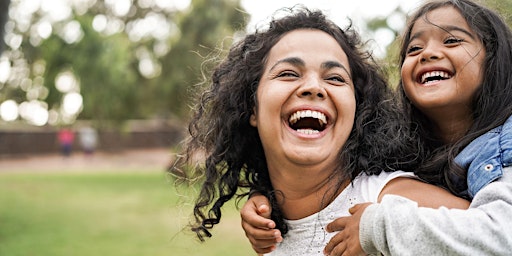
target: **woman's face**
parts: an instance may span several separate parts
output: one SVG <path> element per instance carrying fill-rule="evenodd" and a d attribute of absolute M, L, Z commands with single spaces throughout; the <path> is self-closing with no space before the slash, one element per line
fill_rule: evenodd
<path fill-rule="evenodd" d="M 307 169 L 316 166 L 324 170 L 332 170 L 337 160 L 337 155 L 349 136 L 354 122 L 356 103 L 353 84 L 347 56 L 335 39 L 323 31 L 308 29 L 302 29 L 288 32 L 273 47 L 269 53 L 257 91 L 257 105 L 250 120 L 252 126 L 257 127 L 263 146 L 270 171 L 285 169 L 299 171 L 301 166 Z"/>
<path fill-rule="evenodd" d="M 411 38 L 407 46 L 407 51 L 401 71 L 402 80 L 405 92 L 407 96 L 415 106 L 431 118 L 445 115 L 447 121 L 451 118 L 471 118 L 471 104 L 475 93 L 483 81 L 483 67 L 485 56 L 485 50 L 478 36 L 474 33 L 458 10 L 450 6 L 446 6 L 426 13 L 427 22 L 423 16 L 417 20 L 411 30 Z"/>

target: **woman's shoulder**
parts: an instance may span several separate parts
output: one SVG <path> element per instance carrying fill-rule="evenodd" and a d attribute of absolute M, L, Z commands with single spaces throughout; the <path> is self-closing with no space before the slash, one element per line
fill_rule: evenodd
<path fill-rule="evenodd" d="M 361 183 L 362 185 L 369 186 L 375 186 L 376 184 L 387 183 L 391 180 L 399 177 L 416 178 L 418 177 L 412 172 L 408 172 L 399 170 L 396 171 L 388 172 L 383 171 L 378 174 L 368 174 L 364 173 L 364 172 L 357 176 L 353 183 Z"/>
<path fill-rule="evenodd" d="M 371 175 L 365 174 L 367 173 L 362 173 L 352 182 L 352 186 L 360 191 L 361 195 L 366 201 L 373 202 L 377 202 L 378 197 L 385 186 L 392 180 L 402 177 L 416 179 L 416 175 L 412 172 L 398 171 L 388 172 L 384 172 L 384 171 L 379 174 Z"/>

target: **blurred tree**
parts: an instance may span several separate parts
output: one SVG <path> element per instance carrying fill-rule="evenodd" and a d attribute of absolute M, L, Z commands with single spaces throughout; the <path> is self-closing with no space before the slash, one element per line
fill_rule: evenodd
<path fill-rule="evenodd" d="M 163 109 L 162 115 L 175 114 L 183 118 L 188 114 L 189 106 L 190 89 L 203 80 L 201 68 L 208 58 L 216 58 L 215 54 L 220 53 L 232 45 L 233 37 L 237 31 L 245 31 L 247 14 L 242 11 L 239 1 L 213 0 L 192 0 L 192 10 L 179 16 L 177 23 L 180 28 L 181 34 L 180 40 L 173 43 L 170 52 L 162 58 L 162 75 L 151 85 L 155 89 L 146 91 L 155 94 L 145 96 L 152 98 L 161 97 L 165 101 L 153 101 L 146 98 L 146 102 L 155 104 L 152 109 Z"/>
<path fill-rule="evenodd" d="M 199 68 L 210 50 L 216 49 L 224 38 L 231 37 L 239 30 L 245 30 L 246 15 L 238 0 L 192 0 L 189 6 L 178 7 L 171 2 L 148 0 L 99 1 L 68 0 L 59 2 L 58 8 L 53 8 L 53 1 L 42 1 L 35 5 L 18 0 L 11 3 L 10 18 L 6 25 L 6 50 L 0 61 L 0 103 L 13 99 L 17 103 L 21 118 L 35 125 L 72 123 L 76 118 L 97 120 L 99 124 L 118 125 L 124 120 L 143 118 L 176 116 L 183 117 L 186 113 L 187 88 L 201 77 Z"/>
<path fill-rule="evenodd" d="M 4 28 L 6 21 L 8 17 L 8 9 L 10 2 L 10 0 L 0 0 L 0 38 L 3 38 L 4 34 Z M 4 43 L 1 39 L 0 41 L 0 54 L 3 50 L 4 46 Z"/>
<path fill-rule="evenodd" d="M 512 26 L 512 0 L 481 0 L 482 4 L 483 3 L 490 8 L 499 12 L 507 22 L 509 26 Z"/>
<path fill-rule="evenodd" d="M 83 31 L 83 39 L 76 43 L 69 44 L 57 35 L 52 35 L 38 47 L 38 57 L 46 62 L 44 78 L 44 85 L 50 92 L 45 100 L 51 108 L 57 112 L 63 102 L 63 93 L 56 88 L 55 84 L 58 76 L 64 72 L 68 71 L 76 76 L 77 81 L 81 86 L 75 90 L 83 97 L 83 109 L 79 118 L 97 120 L 104 124 L 106 120 L 111 121 L 115 124 L 127 119 L 139 117 L 137 99 L 137 70 L 132 68 L 133 56 L 130 42 L 126 36 L 118 33 L 108 36 L 103 36 L 92 29 L 92 18 L 89 14 L 77 17 Z M 62 117 L 66 119 L 66 114 L 62 113 Z"/>

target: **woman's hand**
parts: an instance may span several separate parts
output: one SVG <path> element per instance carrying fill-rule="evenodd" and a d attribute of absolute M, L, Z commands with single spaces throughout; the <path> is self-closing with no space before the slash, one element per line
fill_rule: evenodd
<path fill-rule="evenodd" d="M 270 219 L 271 210 L 268 199 L 262 195 L 256 194 L 249 198 L 240 211 L 242 227 L 254 250 L 259 254 L 269 253 L 275 249 L 277 243 L 282 242 L 281 232 L 277 229 L 275 229 L 275 222 Z"/>

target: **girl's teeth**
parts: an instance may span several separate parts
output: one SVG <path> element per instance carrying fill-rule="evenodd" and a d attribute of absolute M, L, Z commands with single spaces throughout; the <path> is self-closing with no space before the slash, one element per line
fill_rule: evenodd
<path fill-rule="evenodd" d="M 426 72 L 426 73 L 422 75 L 421 79 L 421 83 L 427 83 L 427 79 L 431 77 L 438 77 L 447 79 L 451 77 L 450 76 L 447 72 L 441 71 L 433 71 L 431 72 Z"/>

